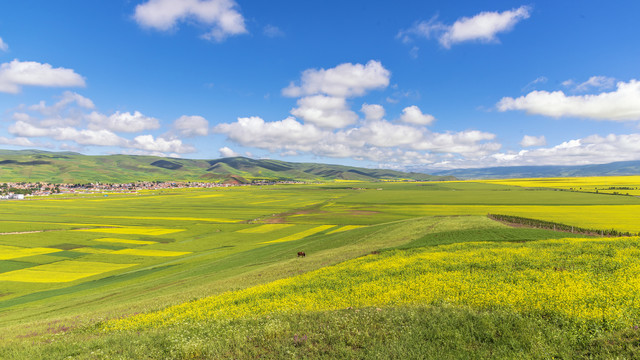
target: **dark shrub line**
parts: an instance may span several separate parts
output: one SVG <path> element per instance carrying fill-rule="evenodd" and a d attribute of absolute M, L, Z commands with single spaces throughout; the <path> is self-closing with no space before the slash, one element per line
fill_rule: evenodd
<path fill-rule="evenodd" d="M 493 220 L 511 224 L 515 224 L 527 227 L 546 229 L 550 229 L 556 231 L 570 232 L 579 234 L 603 236 L 613 237 L 632 236 L 638 236 L 638 233 L 624 232 L 613 229 L 604 230 L 600 229 L 592 229 L 582 228 L 564 224 L 541 220 L 509 215 L 495 214 L 488 213 L 487 217 Z"/>

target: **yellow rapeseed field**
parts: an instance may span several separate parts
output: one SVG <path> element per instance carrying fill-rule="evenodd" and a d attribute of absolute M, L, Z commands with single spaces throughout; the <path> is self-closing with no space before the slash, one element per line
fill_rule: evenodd
<path fill-rule="evenodd" d="M 31 248 L 27 248 L 12 246 L 4 245 L 0 245 L 0 260 L 6 260 L 24 257 L 36 255 L 40 255 L 58 252 L 63 250 L 52 248 L 39 247 Z"/>
<path fill-rule="evenodd" d="M 202 221 L 206 222 L 229 223 L 236 223 L 242 221 L 237 219 L 215 218 L 208 218 L 186 217 L 161 217 L 139 216 L 98 216 L 104 218 L 125 219 L 148 220 L 158 220 L 181 221 Z"/>
<path fill-rule="evenodd" d="M 283 280 L 178 305 L 160 311 L 112 321 L 105 324 L 105 329 L 129 329 L 165 326 L 211 319 L 255 318 L 274 313 L 320 311 L 343 309 L 349 307 L 379 307 L 406 304 L 430 306 L 445 303 L 479 309 L 504 309 L 526 314 L 538 314 L 548 318 L 559 317 L 573 322 L 578 326 L 605 324 L 612 328 L 621 328 L 638 324 L 640 320 L 640 237 L 627 238 L 601 238 L 552 240 L 521 243 L 464 243 L 425 248 L 418 251 L 392 251 L 377 255 L 371 255 Z"/>
<path fill-rule="evenodd" d="M 118 250 L 111 252 L 111 254 L 130 255 L 144 256 L 167 257 L 172 257 L 186 255 L 192 252 L 183 252 L 162 250 L 146 249 L 141 249 L 124 249 Z"/>
<path fill-rule="evenodd" d="M 520 186 L 527 187 L 540 187 L 563 188 L 571 188 L 605 186 L 640 186 L 640 176 L 610 176 L 588 177 L 570 177 L 548 178 L 533 178 L 511 179 L 483 180 L 475 181 L 476 182 L 492 183 L 499 184 Z"/>
<path fill-rule="evenodd" d="M 138 264 L 119 264 L 96 262 L 68 260 L 47 264 L 41 265 L 29 268 L 12 271 L 0 274 L 0 281 L 24 282 L 39 283 L 51 283 L 68 282 L 95 275 L 116 270 L 118 270 L 137 265 Z"/>
<path fill-rule="evenodd" d="M 23 269 L 0 274 L 0 281 L 24 282 L 33 283 L 48 283 L 71 282 L 86 277 L 99 274 L 100 273 L 72 273 L 56 271 L 44 271 L 32 269 Z"/>
<path fill-rule="evenodd" d="M 100 238 L 98 239 L 93 239 L 93 241 L 103 242 L 110 243 L 115 243 L 132 244 L 145 245 L 158 243 L 154 241 L 134 240 L 133 240 L 114 238 Z"/>
<path fill-rule="evenodd" d="M 620 194 L 640 195 L 640 176 L 602 176 L 598 177 L 578 177 L 556 178 L 535 178 L 513 179 L 483 180 L 477 181 L 478 182 L 507 185 L 525 187 L 539 187 L 565 189 L 569 189 L 577 191 L 593 192 L 610 193 L 616 192 Z"/>
<path fill-rule="evenodd" d="M 120 228 L 105 228 L 83 229 L 78 229 L 73 231 L 95 232 L 104 233 L 120 234 L 135 235 L 143 235 L 156 236 L 169 234 L 184 231 L 184 229 L 168 229 L 156 228 L 134 227 L 122 227 Z"/>
<path fill-rule="evenodd" d="M 298 240 L 312 235 L 323 231 L 336 226 L 337 225 L 322 225 L 297 233 L 275 240 L 264 242 L 262 244 L 286 242 Z"/>

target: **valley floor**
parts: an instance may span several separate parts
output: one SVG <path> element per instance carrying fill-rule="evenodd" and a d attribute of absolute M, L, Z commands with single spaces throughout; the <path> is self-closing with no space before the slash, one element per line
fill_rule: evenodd
<path fill-rule="evenodd" d="M 0 299 L 1 357 L 10 359 L 101 358 L 431 358 L 630 358 L 640 357 L 640 238 L 589 237 L 545 229 L 515 228 L 486 218 L 487 212 L 500 213 L 581 226 L 638 232 L 640 198 L 472 182 L 429 183 L 339 184 L 151 192 L 145 195 L 29 201 L 4 205 L 0 246 Z"/>

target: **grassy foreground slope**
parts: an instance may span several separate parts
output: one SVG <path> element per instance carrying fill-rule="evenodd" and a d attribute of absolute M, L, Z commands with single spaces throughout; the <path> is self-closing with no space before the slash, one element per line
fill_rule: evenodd
<path fill-rule="evenodd" d="M 441 177 L 418 173 L 405 173 L 397 171 L 380 169 L 370 169 L 335 165 L 308 163 L 294 163 L 275 160 L 261 160 L 238 157 L 209 160 L 199 160 L 130 155 L 88 156 L 71 152 L 49 152 L 37 150 L 28 150 L 18 151 L 0 150 L 0 179 L 4 182 L 14 182 L 81 183 L 99 182 L 106 183 L 123 183 L 137 181 L 220 181 L 249 182 L 253 180 L 294 180 L 309 181 L 338 179 L 343 180 L 369 181 L 406 179 L 421 180 L 434 180 L 455 179 L 452 177 Z"/>
<path fill-rule="evenodd" d="M 0 260 L 0 327 L 3 335 L 0 358 L 289 358 L 293 357 L 412 358 L 520 358 L 633 357 L 637 355 L 638 293 L 638 239 L 562 239 L 573 235 L 538 229 L 514 228 L 487 219 L 484 215 L 495 210 L 540 214 L 570 207 L 586 214 L 580 221 L 600 219 L 585 210 L 607 208 L 622 213 L 640 205 L 635 197 L 525 189 L 501 184 L 451 183 L 405 183 L 259 187 L 200 191 L 176 191 L 133 196 L 90 197 L 3 203 L 3 224 L 16 233 L 0 235 L 0 245 L 18 255 L 23 249 L 48 248 L 62 251 Z M 30 272 L 19 271 L 58 264 L 73 261 L 137 265 L 62 283 L 7 281 Z M 555 222 L 576 222 L 577 215 L 557 211 Z M 188 253 L 177 256 L 155 256 L 159 251 Z M 621 219 L 599 220 L 609 228 Z M 304 259 L 294 256 L 300 249 L 308 253 Z M 113 320 L 139 311 L 145 314 Z M 638 222 L 623 225 L 637 229 Z"/>
<path fill-rule="evenodd" d="M 189 302 L 160 311 L 102 323 L 65 334 L 46 336 L 39 342 L 9 344 L 2 350 L 9 358 L 177 358 L 443 358 L 633 358 L 640 354 L 640 334 L 635 325 L 639 319 L 637 283 L 628 281 L 640 277 L 637 249 L 640 239 L 578 239 L 527 241 L 547 235 L 526 229 L 506 229 L 474 217 L 442 219 L 438 224 L 441 228 L 457 228 L 468 219 L 471 230 L 494 230 L 493 242 L 470 242 L 436 247 L 438 232 L 427 234 L 434 240 L 429 247 L 386 251 L 263 285 Z M 612 248 L 628 255 L 611 259 Z M 503 229 L 511 241 L 497 242 Z"/>

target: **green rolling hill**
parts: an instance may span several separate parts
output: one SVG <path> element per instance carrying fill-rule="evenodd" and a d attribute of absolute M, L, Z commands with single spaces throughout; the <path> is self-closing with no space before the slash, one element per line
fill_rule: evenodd
<path fill-rule="evenodd" d="M 265 160 L 236 157 L 211 160 L 202 160 L 129 155 L 90 156 L 72 152 L 51 152 L 36 150 L 0 150 L 0 182 L 87 183 L 91 182 L 118 183 L 138 181 L 208 181 L 238 183 L 246 183 L 255 180 L 281 181 L 294 180 L 306 181 L 325 180 L 349 180 L 368 181 L 408 179 L 413 180 L 452 180 L 454 176 L 436 176 L 420 173 L 407 173 L 383 169 L 371 169 L 337 165 L 310 163 L 296 163 L 273 160 Z"/>

